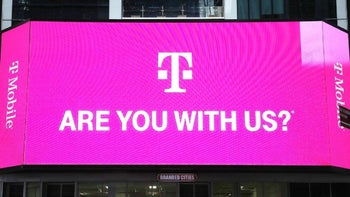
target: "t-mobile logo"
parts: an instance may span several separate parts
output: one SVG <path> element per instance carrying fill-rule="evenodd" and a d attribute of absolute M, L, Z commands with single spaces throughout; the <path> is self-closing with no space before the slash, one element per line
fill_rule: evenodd
<path fill-rule="evenodd" d="M 189 68 L 191 69 L 192 67 L 192 53 L 188 52 L 160 52 L 158 55 L 158 68 L 161 70 L 158 70 L 158 79 L 163 80 L 167 80 L 168 78 L 168 70 L 163 70 L 161 69 L 163 64 L 164 59 L 168 57 L 171 57 L 171 86 L 169 89 L 165 89 L 164 92 L 169 93 L 185 93 L 186 89 L 181 88 L 180 85 L 180 57 L 184 58 L 187 62 Z M 191 80 L 192 78 L 192 70 L 183 70 L 182 73 L 182 79 L 187 80 Z"/>

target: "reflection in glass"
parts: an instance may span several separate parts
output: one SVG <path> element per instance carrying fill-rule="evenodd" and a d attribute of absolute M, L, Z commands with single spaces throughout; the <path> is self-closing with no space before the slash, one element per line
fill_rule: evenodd
<path fill-rule="evenodd" d="M 233 195 L 233 187 L 232 183 L 213 183 L 213 197 L 232 197 Z"/>
<path fill-rule="evenodd" d="M 176 197 L 176 183 L 163 183 L 141 182 L 133 182 L 129 183 L 79 183 L 79 196 L 82 197 Z"/>
<path fill-rule="evenodd" d="M 79 184 L 79 196 L 82 197 L 107 197 L 108 195 L 108 189 L 109 189 L 108 185 L 95 183 L 83 183 Z"/>
<path fill-rule="evenodd" d="M 40 183 L 27 183 L 26 188 L 26 197 L 40 197 L 40 192 L 41 190 Z"/>
<path fill-rule="evenodd" d="M 150 17 L 156 18 L 167 17 L 223 17 L 223 7 L 222 0 L 170 0 L 172 1 L 164 0 L 123 0 L 123 17 L 131 18 Z"/>
<path fill-rule="evenodd" d="M 240 197 L 288 197 L 288 187 L 286 183 L 270 183 L 264 182 L 266 183 L 240 183 L 240 188 L 239 193 L 240 191 Z"/>

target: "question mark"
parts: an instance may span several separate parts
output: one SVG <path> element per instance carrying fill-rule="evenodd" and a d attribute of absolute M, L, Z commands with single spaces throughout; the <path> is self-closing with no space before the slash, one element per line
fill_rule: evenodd
<path fill-rule="evenodd" d="M 289 111 L 286 111 L 285 110 L 281 111 L 278 115 L 278 118 L 284 118 L 282 122 L 283 126 L 282 124 L 282 131 L 288 131 L 288 127 L 287 125 L 290 119 L 291 119 L 291 115 Z"/>

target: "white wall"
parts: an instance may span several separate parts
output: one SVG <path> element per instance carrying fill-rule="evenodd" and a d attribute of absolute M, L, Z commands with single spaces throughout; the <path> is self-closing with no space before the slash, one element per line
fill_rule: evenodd
<path fill-rule="evenodd" d="M 122 17 L 122 0 L 109 0 L 109 19 L 121 19 Z"/>
<path fill-rule="evenodd" d="M 237 19 L 238 14 L 237 9 L 237 0 L 225 0 L 223 1 L 224 11 L 224 18 L 227 19 Z"/>
<path fill-rule="evenodd" d="M 3 30 L 9 27 L 11 27 L 12 23 L 12 0 L 2 0 L 2 8 L 1 25 L 1 30 Z"/>
<path fill-rule="evenodd" d="M 347 3 L 346 1 L 348 0 L 338 0 L 336 1 L 337 7 L 336 5 L 337 9 L 337 19 L 344 19 L 342 20 L 338 20 L 337 24 L 339 25 L 337 26 L 343 27 L 341 28 L 347 29 L 348 24 L 347 17 Z"/>

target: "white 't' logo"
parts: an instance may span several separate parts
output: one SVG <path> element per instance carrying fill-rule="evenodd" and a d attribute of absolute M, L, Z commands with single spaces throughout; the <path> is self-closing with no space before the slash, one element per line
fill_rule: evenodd
<path fill-rule="evenodd" d="M 189 69 L 190 68 L 192 68 L 192 53 L 188 52 L 160 52 L 158 55 L 158 68 L 162 68 L 162 65 L 165 58 L 170 57 L 171 57 L 171 86 L 169 89 L 165 89 L 164 92 L 169 93 L 185 93 L 186 89 L 181 88 L 180 85 L 180 57 L 182 57 L 187 61 Z M 168 71 L 166 70 L 158 70 L 158 79 L 163 80 L 169 79 L 168 78 Z M 183 70 L 182 73 L 182 79 L 187 80 L 191 80 L 192 78 L 192 70 Z"/>

